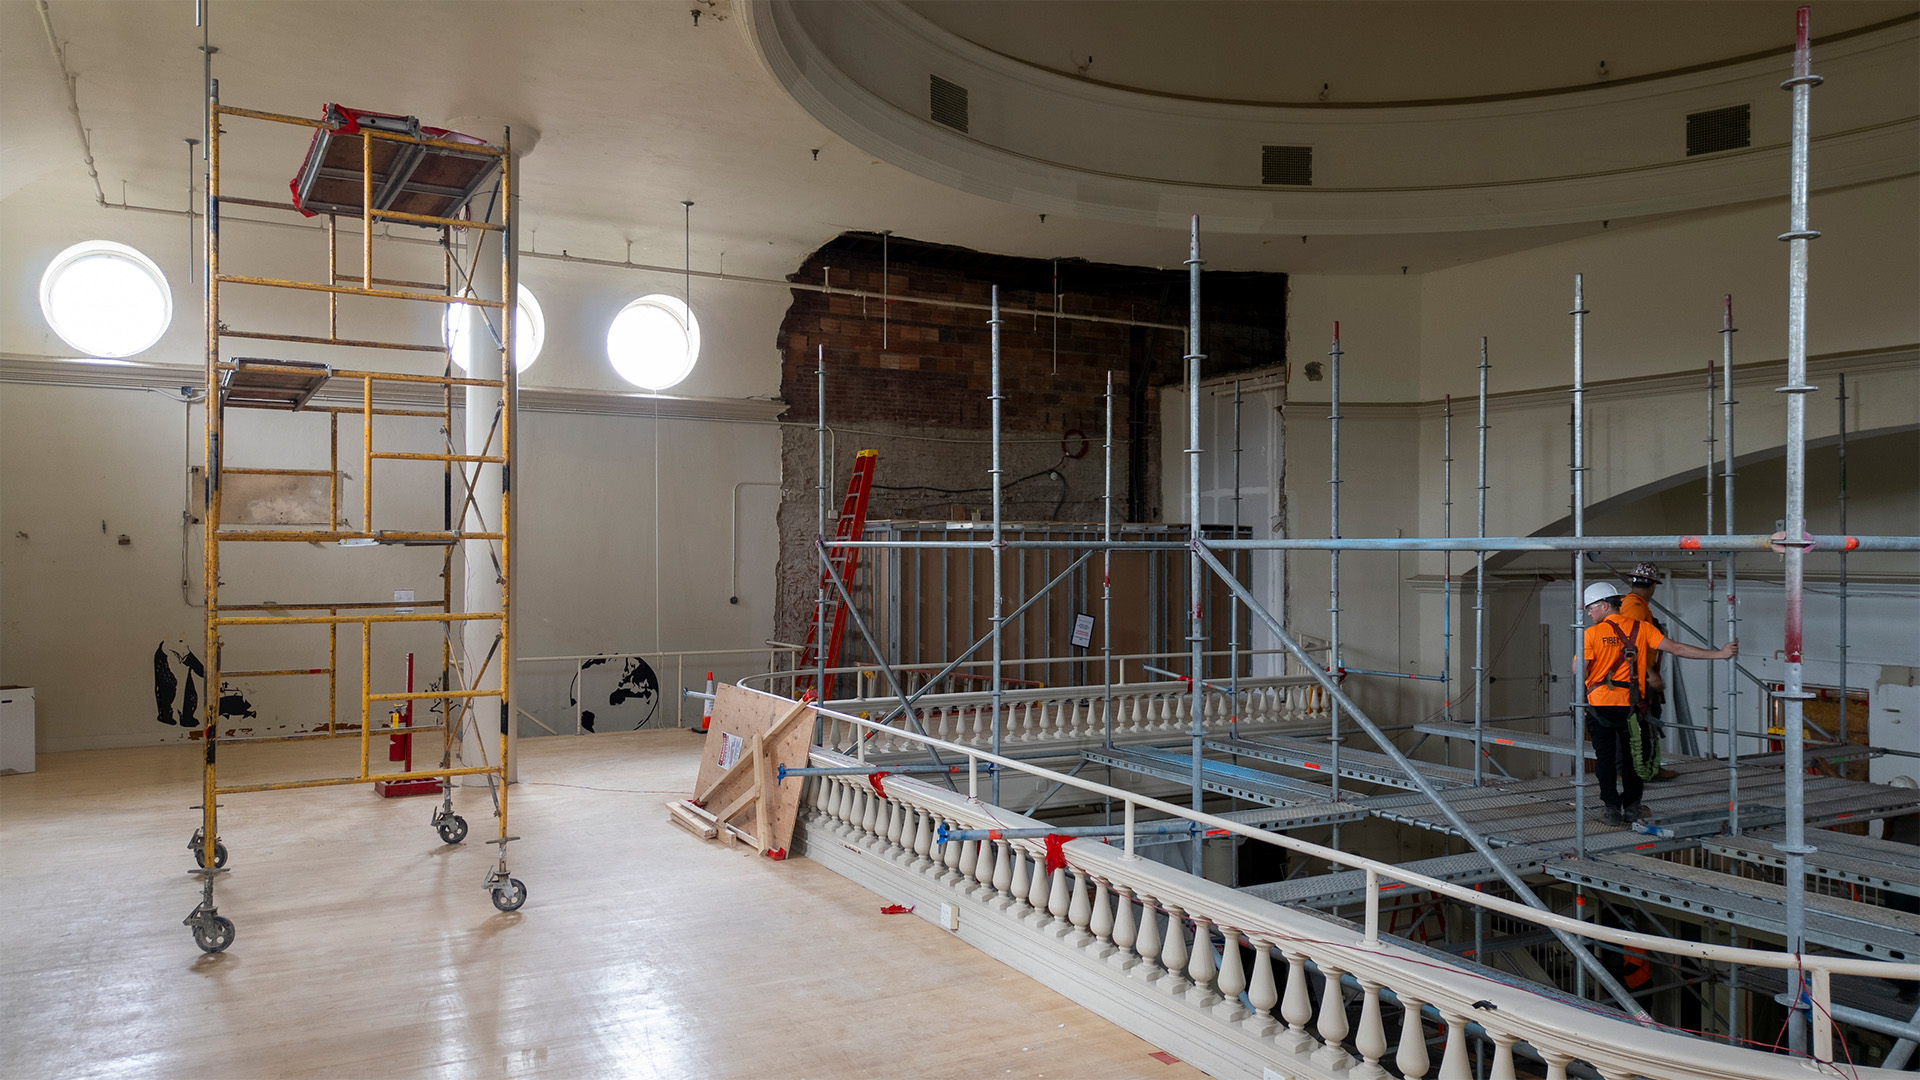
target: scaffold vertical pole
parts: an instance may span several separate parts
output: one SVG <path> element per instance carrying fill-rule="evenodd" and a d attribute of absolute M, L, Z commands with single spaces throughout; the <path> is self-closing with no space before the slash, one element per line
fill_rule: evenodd
<path fill-rule="evenodd" d="M 991 444 L 992 552 L 993 602 L 992 626 L 991 749 L 997 755 L 1002 752 L 1003 734 L 1004 594 L 1003 561 L 1004 556 L 1001 445 L 1001 429 L 1003 397 L 1001 382 L 1001 333 L 1003 324 L 999 303 L 999 287 L 994 285 L 991 294 L 991 363 L 990 382 Z M 992 775 L 991 796 L 995 806 L 1000 802 L 1000 771 L 996 769 Z"/>
<path fill-rule="evenodd" d="M 1191 780 L 1191 806 L 1195 812 L 1203 811 L 1203 746 L 1205 735 L 1204 631 L 1202 589 L 1204 572 L 1198 553 L 1201 537 L 1201 477 L 1200 386 L 1203 361 L 1201 319 L 1201 278 L 1203 262 L 1200 255 L 1198 215 L 1191 219 L 1189 270 L 1189 320 L 1187 361 L 1187 389 L 1189 421 L 1187 457 L 1189 545 L 1188 631 L 1190 692 Z M 1202 861 L 1204 836 L 1196 833 L 1191 842 L 1191 873 L 1204 877 Z"/>
<path fill-rule="evenodd" d="M 1722 387 L 1721 432 L 1723 469 L 1721 491 L 1724 502 L 1723 520 L 1729 535 L 1735 531 L 1735 447 L 1733 361 L 1733 335 L 1738 331 L 1734 325 L 1732 296 L 1728 294 L 1723 299 L 1722 356 Z M 1741 832 L 1738 774 L 1739 681 L 1736 658 L 1725 661 L 1727 746 L 1728 822 L 1729 834 L 1738 836 Z M 1737 638 L 1737 553 L 1729 551 L 1724 556 L 1724 611 L 1726 639 L 1731 641 Z"/>
<path fill-rule="evenodd" d="M 1340 383 L 1342 351 L 1340 325 L 1336 320 L 1330 350 L 1330 394 L 1329 427 L 1330 432 L 1329 507 L 1329 539 L 1340 539 Z M 1341 552 L 1336 549 L 1329 552 L 1329 646 L 1327 660 L 1330 675 L 1338 683 L 1342 667 L 1340 624 L 1340 574 Z M 1336 802 L 1340 799 L 1341 782 L 1339 754 L 1341 709 L 1338 701 L 1329 697 L 1330 797 Z M 1338 847 L 1339 825 L 1335 824 L 1332 831 L 1334 847 Z"/>
<path fill-rule="evenodd" d="M 1112 468 L 1113 434 L 1113 373 L 1110 368 L 1106 373 L 1104 409 L 1105 415 L 1103 489 L 1103 525 L 1102 536 L 1105 546 L 1102 552 L 1102 662 L 1104 693 L 1104 745 L 1110 748 L 1113 744 L 1114 707 L 1112 657 L 1111 568 L 1113 517 Z"/>
<path fill-rule="evenodd" d="M 1475 787 L 1483 782 L 1486 673 L 1484 669 L 1485 639 L 1485 550 L 1475 552 L 1475 573 L 1474 734 L 1473 773 Z M 1486 534 L 1488 397 L 1489 356 L 1487 338 L 1482 336 L 1480 346 L 1480 363 L 1478 369 L 1477 481 L 1476 488 L 1476 538 L 1483 538 Z"/>
<path fill-rule="evenodd" d="M 1443 678 L 1443 720 L 1449 723 L 1453 721 L 1454 688 L 1457 684 L 1452 678 L 1452 604 L 1451 551 L 1443 552 L 1443 604 L 1441 673 Z M 1452 419 L 1451 394 L 1444 397 L 1443 426 L 1443 537 L 1451 539 L 1452 475 Z M 1443 745 L 1443 754 L 1452 741 L 1448 739 Z"/>
<path fill-rule="evenodd" d="M 1797 955 L 1805 950 L 1805 855 L 1815 850 L 1806 844 L 1804 790 L 1804 702 L 1809 696 L 1803 686 L 1803 594 L 1806 541 L 1805 415 L 1807 394 L 1816 388 L 1806 384 L 1806 323 L 1808 292 L 1808 242 L 1819 235 L 1808 224 L 1809 119 L 1810 91 L 1821 80 L 1810 72 L 1810 8 L 1800 7 L 1796 14 L 1796 41 L 1792 76 L 1782 84 L 1792 95 L 1792 136 L 1789 231 L 1780 237 L 1789 243 L 1788 384 L 1780 389 L 1787 394 L 1786 495 L 1784 530 L 1784 690 L 1778 695 L 1783 703 L 1785 798 L 1784 883 L 1786 891 L 1786 950 Z M 1808 1025 L 1804 976 L 1796 970 L 1790 989 L 1789 1045 L 1798 1053 L 1808 1050 Z"/>
<path fill-rule="evenodd" d="M 1571 697 L 1573 704 L 1573 733 L 1574 857 L 1584 859 L 1586 839 L 1585 747 L 1587 722 L 1586 689 L 1587 676 L 1584 643 L 1586 624 L 1585 601 L 1585 552 L 1575 551 L 1573 555 L 1573 602 L 1574 616 L 1572 646 L 1576 665 Z M 1584 511 L 1586 498 L 1584 454 L 1584 319 L 1589 312 L 1584 307 L 1583 275 L 1576 273 L 1574 283 L 1574 309 L 1570 313 L 1574 320 L 1571 456 L 1572 521 L 1574 537 L 1584 537 Z"/>

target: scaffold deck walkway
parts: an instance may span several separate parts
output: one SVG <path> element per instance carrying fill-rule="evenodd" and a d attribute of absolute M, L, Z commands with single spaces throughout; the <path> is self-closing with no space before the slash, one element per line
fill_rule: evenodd
<path fill-rule="evenodd" d="M 1207 760 L 1202 763 L 1201 785 L 1205 790 L 1250 802 L 1276 806 L 1289 806 L 1311 801 L 1330 803 L 1326 787 L 1309 781 L 1297 780 L 1249 767 Z M 1081 751 L 1083 758 L 1090 762 L 1160 779 L 1185 782 L 1192 778 L 1191 755 L 1147 747 L 1114 747 Z"/>
<path fill-rule="evenodd" d="M 1366 871 L 1352 870 L 1243 887 L 1240 891 L 1256 898 L 1276 903 L 1321 908 L 1333 907 L 1363 902 L 1366 894 Z M 1477 852 L 1470 852 L 1402 863 L 1404 870 L 1445 881 L 1464 884 L 1477 884 L 1497 879 L 1499 875 Z M 1525 845 L 1512 845 L 1496 852 L 1503 864 L 1520 873 L 1537 873 L 1543 864 L 1563 858 L 1565 854 Z M 1396 884 L 1386 884 L 1381 887 L 1382 894 L 1403 887 Z"/>
<path fill-rule="evenodd" d="M 1270 734 L 1232 740 L 1211 739 L 1204 742 L 1204 748 L 1218 754 L 1238 756 L 1325 773 L 1334 770 L 1333 757 L 1325 740 Z M 1342 747 L 1338 770 L 1339 776 L 1412 791 L 1417 786 L 1384 754 Z M 1469 786 L 1474 782 L 1471 770 L 1434 763 L 1421 762 L 1421 773 L 1439 785 L 1449 787 Z"/>
<path fill-rule="evenodd" d="M 1805 839 L 1818 850 L 1806 856 L 1805 864 L 1808 874 L 1854 885 L 1862 885 L 1910 896 L 1920 896 L 1920 847 L 1828 830 L 1812 832 Z M 1717 837 L 1701 841 L 1703 849 L 1734 860 L 1778 868 L 1784 867 L 1784 856 L 1774 846 L 1785 838 L 1782 830 L 1770 827 L 1741 836 Z"/>
<path fill-rule="evenodd" d="M 1784 887 L 1649 857 L 1619 853 L 1592 859 L 1553 862 L 1542 866 L 1543 871 L 1569 883 L 1729 921 L 1748 930 L 1781 936 L 1787 927 Z M 1806 897 L 1808 941 L 1875 959 L 1910 961 L 1920 956 L 1920 916 L 1810 892 Z"/>

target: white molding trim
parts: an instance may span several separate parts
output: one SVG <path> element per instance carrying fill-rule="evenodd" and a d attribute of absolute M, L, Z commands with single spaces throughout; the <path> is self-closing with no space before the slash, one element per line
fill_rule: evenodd
<path fill-rule="evenodd" d="M 718 398 L 572 388 L 523 386 L 519 393 L 519 406 L 522 412 L 596 415 L 725 422 L 774 422 L 789 406 L 778 400 Z M 50 386 L 102 390 L 148 390 L 175 393 L 182 387 L 204 388 L 205 370 L 197 366 L 94 360 L 85 357 L 0 353 L 0 384 Z M 441 402 L 440 390 L 430 384 L 389 383 L 377 387 L 376 405 L 392 407 L 435 407 Z M 328 405 L 357 405 L 361 401 L 357 392 L 321 391 L 315 402 Z"/>

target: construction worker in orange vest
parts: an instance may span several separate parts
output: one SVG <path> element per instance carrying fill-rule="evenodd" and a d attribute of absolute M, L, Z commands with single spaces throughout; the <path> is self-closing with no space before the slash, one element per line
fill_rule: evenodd
<path fill-rule="evenodd" d="M 1649 662 L 1662 652 L 1688 659 L 1726 659 L 1738 654 L 1737 641 L 1712 651 L 1672 641 L 1650 622 L 1627 619 L 1621 613 L 1621 600 L 1628 590 L 1618 582 L 1604 581 L 1588 586 L 1583 597 L 1586 615 L 1593 622 L 1584 633 L 1585 686 L 1588 709 L 1587 734 L 1596 751 L 1595 771 L 1608 824 L 1624 825 L 1651 814 L 1640 801 L 1644 783 L 1635 768 L 1634 744 L 1639 743 Z M 1581 657 L 1571 662 L 1577 676 L 1581 671 Z"/>

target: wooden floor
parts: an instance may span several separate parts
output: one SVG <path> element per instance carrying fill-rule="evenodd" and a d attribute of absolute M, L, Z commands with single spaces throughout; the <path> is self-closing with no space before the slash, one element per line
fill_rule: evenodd
<path fill-rule="evenodd" d="M 461 788 L 455 803 L 473 825 L 467 844 L 444 848 L 428 825 L 432 799 L 381 800 L 362 787 L 227 796 L 220 831 L 233 854 L 217 902 L 239 929 L 228 953 L 201 955 L 181 921 L 199 899 L 186 842 L 197 823 L 198 747 L 167 747 L 41 755 L 37 773 L 0 778 L 0 842 L 9 897 L 0 924 L 0 1077 L 562 1076 L 623 1077 L 1198 1077 L 1197 1070 L 1149 1057 L 1156 1049 L 912 916 L 881 916 L 882 899 L 802 859 L 776 863 L 703 843 L 666 824 L 663 802 L 689 785 L 698 763 L 697 737 L 673 731 L 526 740 L 514 797 L 512 865 L 531 895 L 521 912 L 497 913 L 481 886 L 493 851 L 486 789 Z M 357 745 L 237 747 L 223 752 L 223 778 L 339 775 Z"/>

